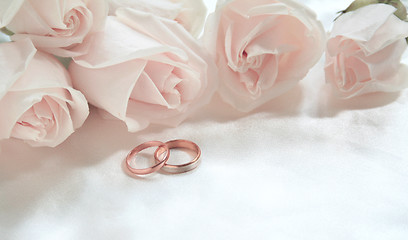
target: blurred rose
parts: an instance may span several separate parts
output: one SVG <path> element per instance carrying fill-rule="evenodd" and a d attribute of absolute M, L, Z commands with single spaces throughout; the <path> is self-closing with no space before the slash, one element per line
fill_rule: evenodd
<path fill-rule="evenodd" d="M 16 40 L 26 38 L 30 38 L 37 48 L 56 55 L 64 57 L 70 57 L 85 54 L 88 46 L 81 44 L 88 35 L 98 31 L 103 30 L 104 22 L 108 11 L 107 0 L 25 0 L 18 12 L 7 26 L 7 28 L 16 34 L 12 36 L 12 40 Z"/>
<path fill-rule="evenodd" d="M 185 119 L 191 112 L 208 103 L 216 87 L 215 81 L 216 67 L 196 40 L 182 27 L 174 21 L 130 9 L 120 8 L 117 12 L 118 17 L 108 17 L 106 31 L 95 36 L 94 43 L 88 54 L 74 59 L 69 69 L 74 81 L 74 86 L 85 94 L 90 103 L 106 111 L 127 124 L 129 131 L 134 132 L 145 128 L 151 123 L 175 126 Z"/>
<path fill-rule="evenodd" d="M 0 28 L 4 27 L 5 26 L 10 23 L 14 16 L 20 8 L 24 1 L 25 0 L 1 0 L 0 3 Z"/>
<path fill-rule="evenodd" d="M 201 33 L 202 29 L 206 16 L 206 12 L 207 10 L 202 0 L 153 0 L 155 1 L 147 0 L 109 0 L 109 11 L 110 15 L 115 15 L 116 10 L 121 7 L 128 7 L 137 10 L 147 12 L 166 18 L 177 21 L 179 23 L 188 31 L 194 36 L 197 37 Z"/>
<path fill-rule="evenodd" d="M 326 71 L 326 81 L 332 84 L 340 97 L 344 98 L 348 98 L 367 93 L 380 91 L 385 92 L 399 91 L 407 85 L 407 77 L 408 71 L 405 65 L 400 64 L 401 57 L 407 45 L 405 38 L 408 36 L 408 23 L 400 20 L 393 14 L 396 9 L 390 5 L 380 4 L 375 4 L 360 8 L 352 12 L 346 13 L 336 20 L 327 44 L 325 73 Z"/>
<path fill-rule="evenodd" d="M 30 40 L 26 39 L 20 41 L 0 44 L 0 74 L 3 78 L 0 82 L 0 139 L 7 139 L 11 137 L 21 139 L 33 146 L 48 146 L 53 147 L 63 142 L 74 130 L 82 125 L 88 115 L 88 106 L 86 100 L 82 94 L 71 87 L 70 78 L 66 69 L 52 56 L 41 52 L 37 52 Z"/>
<path fill-rule="evenodd" d="M 219 4 L 216 11 L 211 17 L 206 27 L 204 39 L 209 51 L 215 51 L 216 62 L 220 69 L 220 87 L 219 92 L 224 100 L 239 110 L 244 111 L 249 111 L 254 109 L 266 102 L 286 92 L 297 84 L 307 74 L 309 70 L 320 58 L 324 47 L 325 35 L 323 27 L 316 19 L 315 14 L 305 6 L 290 0 L 255 0 L 251 1 L 243 0 L 228 0 L 223 4 Z"/>

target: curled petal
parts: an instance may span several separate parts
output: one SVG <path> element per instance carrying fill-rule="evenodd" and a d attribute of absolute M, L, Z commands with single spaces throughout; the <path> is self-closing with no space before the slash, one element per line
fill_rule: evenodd
<path fill-rule="evenodd" d="M 23 75 L 32 59 L 37 51 L 36 50 L 31 41 L 27 39 L 27 40 L 20 41 L 13 43 L 2 43 L 0 46 L 0 75 L 2 76 L 2 80 L 0 82 L 0 101 L 18 79 Z M 14 56 L 11 59 L 10 56 Z"/>
<path fill-rule="evenodd" d="M 367 55 L 377 52 L 397 40 L 407 36 L 408 28 L 408 24 L 392 14 L 397 10 L 393 7 L 386 4 L 373 4 L 345 14 L 336 20 L 329 38 L 334 38 L 338 36 L 342 36 L 348 39 L 352 39 L 359 43 Z"/>
<path fill-rule="evenodd" d="M 241 111 L 250 111 L 293 88 L 308 72 L 313 65 L 319 60 L 324 49 L 325 35 L 322 24 L 316 19 L 316 15 L 307 7 L 292 0 L 257 0 L 251 1 L 237 0 L 218 1 L 216 12 L 210 16 L 203 38 L 208 50 L 212 52 L 220 69 L 220 87 L 219 92 L 224 101 Z"/>
<path fill-rule="evenodd" d="M 0 100 L 0 139 L 6 139 L 12 137 L 21 139 L 33 146 L 56 146 L 63 142 L 76 129 L 82 125 L 88 115 L 89 111 L 86 99 L 79 91 L 73 89 L 71 81 L 67 71 L 53 56 L 43 53 L 34 51 L 34 56 L 28 55 L 24 60 L 25 65 L 20 67 L 20 71 L 9 79 L 9 85 L 4 95 Z M 30 40 L 25 40 L 21 42 L 8 43 L 0 45 L 0 52 L 5 48 L 14 49 L 15 47 L 24 43 L 31 46 L 26 42 Z M 20 56 L 23 57 L 23 48 L 18 48 L 21 52 Z"/>
<path fill-rule="evenodd" d="M 104 0 L 74 0 L 68 1 L 56 0 L 26 0 L 23 4 L 11 22 L 7 26 L 11 31 L 15 33 L 11 38 L 16 41 L 21 39 L 30 38 L 36 47 L 47 52 L 64 57 L 71 57 L 81 55 L 85 53 L 88 47 L 82 44 L 84 40 L 94 33 L 102 30 L 107 13 L 107 2 Z"/>
<path fill-rule="evenodd" d="M 360 95 L 373 92 L 393 92 L 398 91 L 408 86 L 408 80 L 404 76 L 408 68 L 400 63 L 402 55 L 407 47 L 405 38 L 408 36 L 408 23 L 400 20 L 393 14 L 396 9 L 390 5 L 380 4 L 375 4 L 366 6 L 345 14 L 338 18 L 333 27 L 333 30 L 327 44 L 325 74 L 326 72 L 326 81 L 332 85 L 339 97 L 344 98 L 349 98 Z"/>

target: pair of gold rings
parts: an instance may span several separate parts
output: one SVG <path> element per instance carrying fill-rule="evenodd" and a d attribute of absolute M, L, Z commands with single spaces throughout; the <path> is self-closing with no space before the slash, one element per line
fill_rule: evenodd
<path fill-rule="evenodd" d="M 151 141 L 143 143 L 136 147 L 127 155 L 126 160 L 126 165 L 129 171 L 134 174 L 139 175 L 144 175 L 152 173 L 157 171 L 161 169 L 166 172 L 175 174 L 182 173 L 190 171 L 194 169 L 198 166 L 201 154 L 201 151 L 197 144 L 187 140 L 173 140 L 165 143 L 158 141 Z M 154 153 L 155 165 L 147 168 L 139 169 L 132 167 L 131 164 L 132 159 L 135 159 L 137 154 L 143 150 L 152 147 L 157 147 L 157 149 Z M 190 162 L 183 164 L 178 165 L 168 164 L 167 162 L 170 156 L 170 149 L 176 149 L 174 148 L 190 150 L 194 152 L 195 156 Z"/>

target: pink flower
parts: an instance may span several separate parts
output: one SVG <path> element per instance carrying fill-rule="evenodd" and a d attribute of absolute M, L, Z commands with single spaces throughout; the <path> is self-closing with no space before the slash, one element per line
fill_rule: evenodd
<path fill-rule="evenodd" d="M 126 8 L 117 9 L 117 17 L 108 17 L 105 32 L 96 34 L 93 45 L 87 55 L 75 58 L 69 69 L 74 81 L 74 86 L 85 94 L 90 103 L 108 112 L 115 117 L 125 122 L 129 131 L 134 132 L 145 128 L 151 123 L 174 126 L 180 123 L 195 110 L 208 103 L 216 87 L 215 81 L 216 67 L 209 57 L 195 39 L 182 27 L 174 21 Z"/>
<path fill-rule="evenodd" d="M 79 127 L 83 124 L 88 115 L 88 107 L 86 99 L 82 94 L 71 87 L 70 78 L 66 69 L 52 56 L 48 54 L 37 52 L 30 40 L 26 39 L 20 41 L 0 44 L 0 74 L 3 78 L 0 82 L 0 139 L 7 139 L 11 137 L 21 139 L 33 146 L 47 146 L 54 147 L 61 143 Z"/>
<path fill-rule="evenodd" d="M 115 15 L 115 11 L 119 8 L 124 7 L 128 7 L 137 10 L 147 12 L 166 18 L 177 21 L 179 23 L 188 31 L 194 36 L 198 37 L 202 30 L 206 16 L 206 12 L 207 10 L 202 0 L 153 0 L 155 1 L 147 0 L 109 0 L 109 15 Z"/>
<path fill-rule="evenodd" d="M 11 21 L 6 27 L 16 34 L 12 36 L 12 40 L 17 40 L 29 37 L 37 48 L 56 55 L 64 57 L 70 57 L 85 54 L 88 46 L 81 44 L 89 35 L 103 29 L 104 23 L 108 10 L 107 2 L 104 0 L 25 0 L 19 10 Z"/>
<path fill-rule="evenodd" d="M 373 92 L 391 92 L 398 91 L 407 86 L 408 82 L 408 68 L 400 63 L 402 55 L 407 46 L 405 38 L 408 36 L 408 23 L 400 20 L 393 14 L 396 9 L 390 5 L 380 4 L 369 5 L 343 15 L 335 22 L 329 39 L 327 45 L 325 74 L 326 72 L 326 81 L 331 84 L 339 96 L 343 98 L 349 98 L 363 94 Z"/>
<path fill-rule="evenodd" d="M 240 111 L 250 111 L 270 100 L 286 92 L 293 87 L 307 74 L 309 70 L 320 58 L 324 48 L 325 34 L 322 24 L 316 20 L 315 14 L 305 6 L 290 0 L 228 0 L 221 4 L 220 3 L 215 13 L 211 16 L 206 28 L 204 39 L 209 50 L 214 52 L 217 64 L 220 70 L 220 87 L 219 92 L 224 100 Z"/>

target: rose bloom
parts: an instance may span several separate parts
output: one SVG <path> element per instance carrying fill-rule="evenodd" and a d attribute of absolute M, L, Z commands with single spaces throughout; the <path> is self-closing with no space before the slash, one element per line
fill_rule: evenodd
<path fill-rule="evenodd" d="M 88 115 L 88 105 L 86 99 L 82 94 L 71 87 L 70 78 L 67 71 L 59 62 L 56 58 L 51 55 L 45 53 L 37 52 L 30 40 L 26 39 L 20 41 L 0 44 L 0 74 L 3 78 L 0 82 L 0 140 L 7 139 L 11 137 L 23 140 L 33 146 L 48 146 L 53 147 L 59 145 L 79 127 L 83 124 Z"/>
<path fill-rule="evenodd" d="M 177 21 L 179 23 L 188 31 L 194 36 L 198 37 L 202 30 L 206 16 L 206 12 L 207 10 L 202 0 L 153 0 L 155 1 L 147 0 L 109 0 L 109 14 L 114 16 L 116 10 L 121 7 L 128 7 L 137 10 L 147 12 L 166 18 Z"/>
<path fill-rule="evenodd" d="M 67 57 L 77 56 L 86 53 L 87 46 L 81 44 L 88 35 L 98 31 L 103 30 L 104 22 L 108 12 L 108 6 L 106 0 L 25 0 L 21 7 L 11 21 L 7 26 L 8 29 L 15 33 L 11 38 L 15 40 L 26 38 L 30 38 L 36 47 L 41 50 L 58 56 Z"/>
<path fill-rule="evenodd" d="M 134 132 L 145 128 L 151 123 L 173 126 L 177 125 L 194 111 L 209 102 L 216 88 L 216 68 L 212 60 L 198 43 L 181 25 L 174 21 L 126 8 L 117 9 L 117 17 L 108 17 L 105 32 L 95 35 L 94 43 L 88 54 L 74 59 L 69 68 L 75 87 L 84 93 L 90 103 L 108 112 L 115 117 L 125 122 L 129 131 Z"/>
<path fill-rule="evenodd" d="M 373 92 L 389 92 L 398 91 L 407 86 L 408 80 L 407 76 L 408 72 L 407 67 L 400 62 L 403 53 L 407 46 L 407 43 L 405 39 L 408 35 L 408 23 L 400 20 L 393 13 L 397 10 L 390 5 L 380 4 L 376 4 L 363 7 L 352 12 L 347 13 L 338 18 L 335 22 L 329 39 L 327 45 L 325 74 L 326 72 L 326 81 L 331 84 L 340 98 L 349 98 L 363 94 Z"/>
<path fill-rule="evenodd" d="M 316 20 L 315 14 L 305 6 L 290 0 L 228 0 L 218 6 L 216 12 L 212 15 L 206 27 L 204 39 L 208 50 L 214 52 L 217 64 L 220 70 L 220 86 L 219 93 L 223 99 L 237 109 L 243 111 L 250 111 L 270 100 L 286 92 L 297 84 L 307 74 L 309 70 L 320 58 L 324 48 L 325 34 L 322 24 Z"/>

